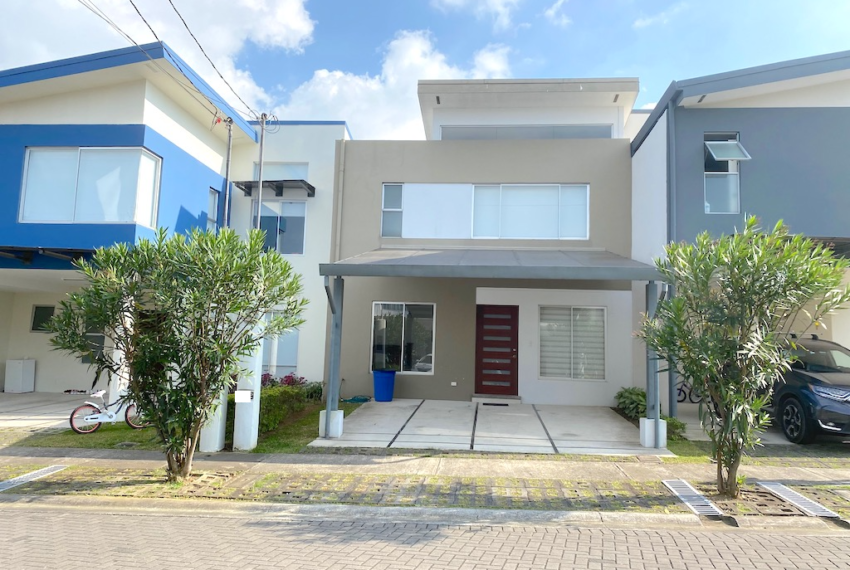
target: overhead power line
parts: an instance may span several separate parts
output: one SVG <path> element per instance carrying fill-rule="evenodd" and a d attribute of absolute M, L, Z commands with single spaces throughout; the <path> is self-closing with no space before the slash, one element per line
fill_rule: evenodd
<path fill-rule="evenodd" d="M 251 113 L 254 119 L 258 119 L 260 115 L 242 98 L 219 70 L 202 45 L 195 35 L 189 27 L 185 19 L 179 11 L 173 1 L 174 0 L 167 0 L 187 31 L 197 45 L 201 52 L 224 83 L 236 97 Z"/>

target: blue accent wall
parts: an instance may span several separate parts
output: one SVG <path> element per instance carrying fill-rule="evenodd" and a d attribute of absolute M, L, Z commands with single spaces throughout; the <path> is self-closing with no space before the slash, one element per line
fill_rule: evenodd
<path fill-rule="evenodd" d="M 846 219 L 850 206 L 850 161 L 848 157 L 848 134 L 850 130 L 850 108 L 780 108 L 700 109 L 678 108 L 676 112 L 676 239 L 690 241 L 705 229 L 715 236 L 732 233 L 742 226 L 745 214 L 757 215 L 766 229 L 782 218 L 792 232 L 817 237 L 850 237 L 850 226 Z M 704 136 L 705 132 L 739 132 L 741 142 L 753 159 L 740 163 L 740 214 L 706 214 L 704 210 Z"/>
<path fill-rule="evenodd" d="M 35 247 L 65 249 L 92 249 L 120 242 L 134 243 L 141 238 L 151 238 L 154 230 L 133 224 L 43 224 L 18 222 L 26 151 L 27 147 L 67 146 L 72 147 L 99 146 L 103 147 L 118 146 L 143 147 L 162 158 L 158 216 L 158 225 L 172 232 L 184 233 L 194 227 L 206 228 L 209 187 L 223 190 L 224 178 L 213 171 L 156 131 L 144 125 L 0 125 L 0 168 L 5 175 L 0 180 L 0 201 L 6 206 L 0 209 L 0 247 Z M 38 267 L 46 263 L 48 268 L 56 268 L 53 260 L 46 262 L 38 256 L 29 267 Z M 18 261 L 9 260 L 0 266 L 22 266 Z"/>

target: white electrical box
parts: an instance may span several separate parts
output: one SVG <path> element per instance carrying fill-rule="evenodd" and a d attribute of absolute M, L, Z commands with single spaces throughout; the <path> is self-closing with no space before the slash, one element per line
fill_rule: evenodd
<path fill-rule="evenodd" d="M 35 377 L 35 360 L 29 359 L 24 360 L 7 360 L 5 370 L 5 384 L 4 391 L 7 393 L 22 393 L 34 391 Z"/>

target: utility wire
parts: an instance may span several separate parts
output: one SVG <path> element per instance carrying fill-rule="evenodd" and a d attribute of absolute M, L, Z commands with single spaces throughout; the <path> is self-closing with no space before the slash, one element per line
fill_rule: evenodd
<path fill-rule="evenodd" d="M 143 53 L 146 55 L 153 65 L 173 80 L 209 113 L 214 117 L 218 116 L 217 105 L 207 97 L 201 94 L 214 109 L 209 109 L 205 103 L 197 97 L 195 93 L 199 93 L 193 85 L 184 83 L 169 73 L 137 42 L 123 30 L 90 0 L 78 0 L 78 2 L 104 21 L 112 27 L 116 32 L 138 48 Z"/>
<path fill-rule="evenodd" d="M 259 117 L 259 113 L 252 108 L 237 92 L 220 71 L 205 50 L 200 42 L 192 31 L 172 0 L 167 0 L 189 34 L 195 42 L 204 56 L 225 84 L 237 98 L 251 113 L 255 119 Z"/>

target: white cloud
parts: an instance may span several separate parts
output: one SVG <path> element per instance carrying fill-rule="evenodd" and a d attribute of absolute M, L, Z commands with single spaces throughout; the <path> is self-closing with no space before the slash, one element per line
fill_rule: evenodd
<path fill-rule="evenodd" d="M 555 0 L 557 1 L 544 11 L 544 15 L 549 22 L 558 27 L 567 27 L 572 21 L 567 15 L 563 13 L 562 9 L 567 0 Z"/>
<path fill-rule="evenodd" d="M 667 24 L 675 15 L 685 10 L 689 5 L 685 2 L 679 2 L 666 10 L 654 15 L 646 17 L 641 17 L 634 21 L 632 27 L 635 29 L 639 29 L 658 24 L 663 25 Z"/>
<path fill-rule="evenodd" d="M 294 90 L 288 103 L 277 108 L 275 113 L 282 119 L 347 120 L 356 139 L 423 139 L 424 135 L 417 95 L 417 81 L 421 79 L 452 79 L 510 77 L 509 48 L 499 45 L 488 45 L 475 54 L 471 65 L 466 68 L 450 65 L 443 54 L 436 49 L 430 35 L 423 31 L 401 31 L 387 46 L 380 74 L 375 76 L 354 74 L 341 71 L 317 70 L 311 79 Z"/>
<path fill-rule="evenodd" d="M 468 9 L 472 10 L 478 19 L 492 18 L 493 22 L 493 29 L 498 32 L 507 30 L 512 27 L 512 23 L 513 13 L 524 0 L 431 0 L 432 5 L 444 11 L 453 10 Z"/>
<path fill-rule="evenodd" d="M 647 103 L 641 106 L 640 109 L 647 110 L 652 110 L 657 106 L 657 102 L 653 102 L 651 103 Z"/>
<path fill-rule="evenodd" d="M 203 2 L 175 2 L 184 18 L 219 69 L 239 94 L 254 108 L 271 105 L 272 97 L 256 83 L 248 69 L 236 67 L 236 57 L 249 40 L 262 47 L 300 52 L 311 42 L 314 24 L 304 6 L 305 0 L 207 0 Z M 3 7 L 5 27 L 0 37 L 0 69 L 8 68 L 86 54 L 131 45 L 104 22 L 75 0 L 4 0 Z M 209 83 L 217 92 L 239 109 L 243 108 L 207 62 L 168 3 L 164 1 L 137 3 L 161 40 L 165 42 Z M 95 4 L 120 27 L 140 44 L 156 40 L 126 0 L 96 0 Z"/>

